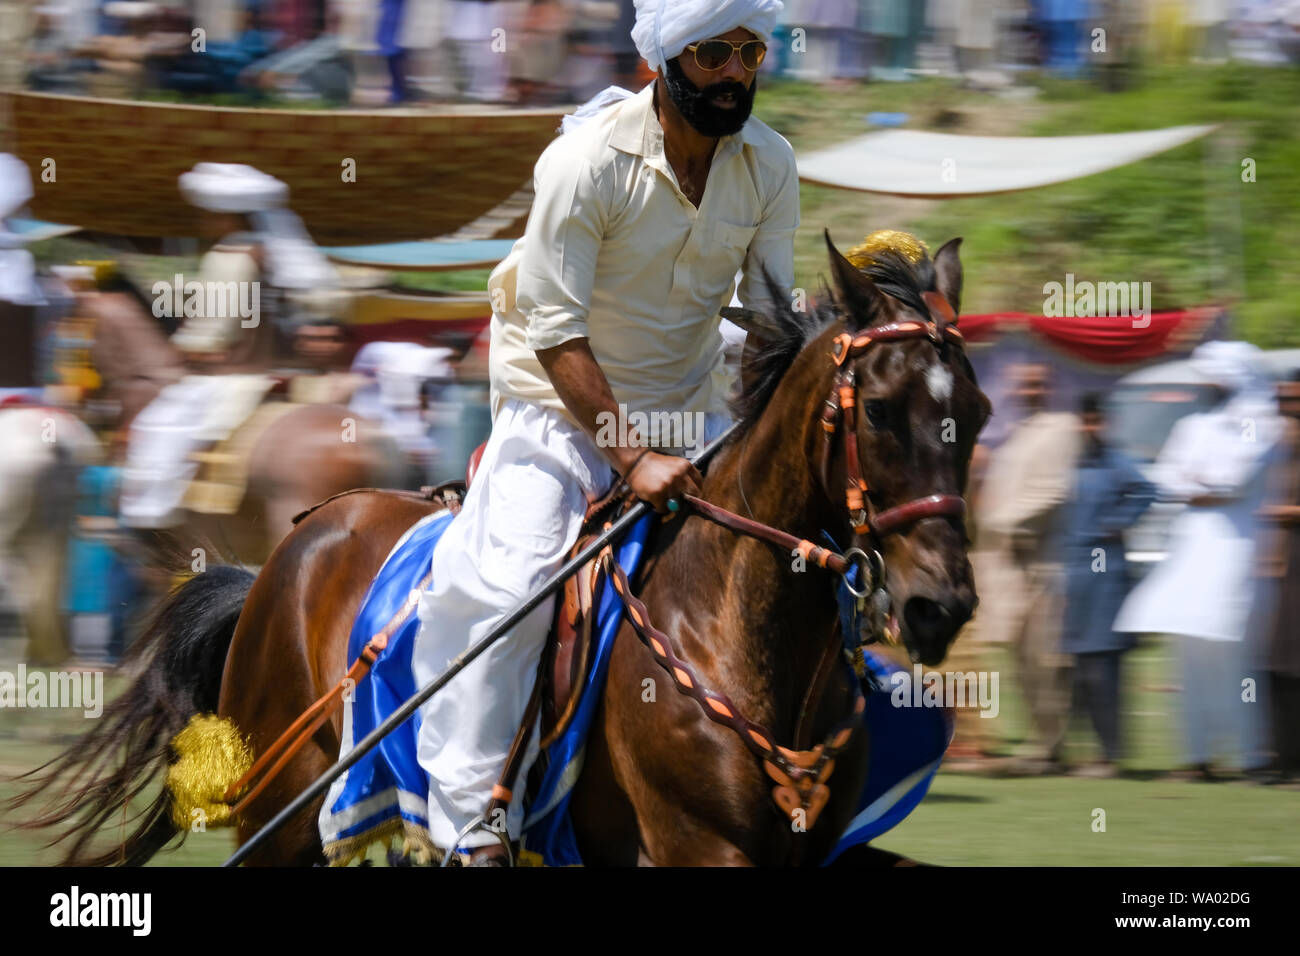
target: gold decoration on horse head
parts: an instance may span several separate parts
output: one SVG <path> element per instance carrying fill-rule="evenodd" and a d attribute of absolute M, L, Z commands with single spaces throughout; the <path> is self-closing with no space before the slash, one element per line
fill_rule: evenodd
<path fill-rule="evenodd" d="M 928 247 L 923 241 L 909 233 L 896 230 L 884 229 L 872 232 L 859 244 L 850 249 L 844 256 L 858 269 L 865 269 L 875 262 L 878 256 L 883 252 L 893 252 L 914 264 L 919 262 L 928 255 Z"/>

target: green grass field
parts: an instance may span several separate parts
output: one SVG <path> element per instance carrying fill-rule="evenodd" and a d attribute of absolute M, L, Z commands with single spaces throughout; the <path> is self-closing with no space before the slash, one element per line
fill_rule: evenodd
<path fill-rule="evenodd" d="M 1176 744 L 1179 695 L 1170 688 L 1171 648 L 1157 644 L 1136 650 L 1129 658 L 1125 712 L 1130 752 L 1125 778 L 1102 781 L 1069 777 L 1000 778 L 941 771 L 928 797 L 904 823 L 878 840 L 876 845 L 928 862 L 950 865 L 1117 865 L 1121 866 L 1300 865 L 1300 792 L 1239 782 L 1209 784 L 1171 780 L 1162 775 L 1178 763 Z M 86 723 L 82 717 L 55 711 L 7 711 L 0 715 L 0 771 L 8 775 L 48 758 Z M 1009 752 L 1023 737 L 1024 717 L 1002 649 L 989 649 L 977 666 L 1000 672 L 1000 715 L 989 721 Z M 161 854 L 152 865 L 209 866 L 221 862 L 234 846 L 227 831 L 191 835 L 182 850 Z M 0 866 L 47 864 L 56 857 L 30 833 L 5 831 L 0 838 Z M 1094 755 L 1090 733 L 1079 718 L 1071 735 L 1071 759 L 1086 760 Z M 1106 832 L 1092 831 L 1095 809 L 1105 810 Z M 14 793 L 13 784 L 0 782 L 0 797 Z"/>
<path fill-rule="evenodd" d="M 1180 765 L 1180 709 L 1176 649 L 1164 642 L 1145 645 L 1127 656 L 1123 716 L 1128 753 L 1124 777 L 1107 781 L 1072 777 L 998 778 L 941 771 L 928 796 L 907 820 L 874 844 L 928 862 L 947 865 L 1060 866 L 1185 866 L 1300 865 L 1300 792 L 1237 781 L 1206 783 L 1170 779 L 1165 774 Z M 1026 719 L 1005 649 L 988 650 L 978 666 L 1000 670 L 1002 713 L 992 721 L 1008 752 L 1025 738 Z M 1076 714 L 1068 742 L 1070 763 L 1085 762 L 1099 756 L 1087 718 Z M 1106 832 L 1093 831 L 1094 810 L 1105 810 Z"/>

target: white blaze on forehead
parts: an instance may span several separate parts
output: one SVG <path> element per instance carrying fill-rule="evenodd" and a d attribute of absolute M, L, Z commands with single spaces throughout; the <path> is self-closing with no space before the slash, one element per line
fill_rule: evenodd
<path fill-rule="evenodd" d="M 936 362 L 929 367 L 926 373 L 926 385 L 933 398 L 938 402 L 942 402 L 948 399 L 952 392 L 954 381 L 951 371 L 941 364 Z"/>

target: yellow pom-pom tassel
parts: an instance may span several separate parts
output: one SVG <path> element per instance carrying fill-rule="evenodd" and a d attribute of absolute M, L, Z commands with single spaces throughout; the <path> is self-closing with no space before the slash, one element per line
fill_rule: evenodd
<path fill-rule="evenodd" d="M 113 260 L 80 259 L 75 261 L 76 266 L 88 267 L 94 270 L 94 279 L 97 285 L 105 282 L 113 277 L 117 271 L 117 263 Z"/>
<path fill-rule="evenodd" d="M 171 746 L 178 759 L 168 769 L 167 786 L 172 795 L 172 818 L 178 829 L 189 830 L 198 822 L 204 828 L 234 825 L 232 807 L 224 801 L 225 792 L 249 770 L 254 762 L 252 749 L 231 720 L 213 715 L 197 715 L 172 739 Z"/>
<path fill-rule="evenodd" d="M 432 852 L 427 848 L 417 843 L 411 847 L 409 856 L 412 862 L 415 866 L 429 866 L 432 861 Z"/>
<path fill-rule="evenodd" d="M 880 253 L 890 251 L 903 257 L 914 264 L 918 262 L 928 254 L 928 248 L 925 243 L 910 233 L 886 229 L 873 232 L 864 238 L 863 242 L 850 249 L 844 256 L 857 268 L 864 269 L 873 263 Z"/>

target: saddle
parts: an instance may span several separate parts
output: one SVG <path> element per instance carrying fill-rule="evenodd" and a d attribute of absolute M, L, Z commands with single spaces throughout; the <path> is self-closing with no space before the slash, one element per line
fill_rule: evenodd
<path fill-rule="evenodd" d="M 565 732 L 576 710 L 590 661 L 596 600 L 604 583 L 604 558 L 611 549 L 607 548 L 566 580 L 546 642 L 540 664 L 535 703 L 530 706 L 519 736 L 525 739 L 540 706 L 541 748 L 546 749 Z M 605 524 L 635 502 L 635 497 L 617 482 L 607 495 L 588 505 L 579 537 L 567 556 L 570 560 L 583 550 L 602 531 Z M 466 469 L 465 490 L 469 487 L 479 466 L 485 445 L 479 445 L 471 455 Z M 507 767 L 519 760 L 523 741 L 517 740 Z"/>
<path fill-rule="evenodd" d="M 538 678 L 502 770 L 482 819 L 494 820 L 498 812 L 504 813 L 514 798 L 514 790 L 534 722 L 540 718 L 540 748 L 545 751 L 563 735 L 578 708 L 591 660 L 597 597 L 601 592 L 612 549 L 607 546 L 565 581 L 539 665 Z M 588 505 L 578 538 L 567 556 L 571 561 L 621 513 L 637 501 L 621 481 L 616 483 L 604 497 Z M 485 445 L 477 447 L 467 463 L 465 489 L 469 487 L 478 468 Z"/>
<path fill-rule="evenodd" d="M 541 714 L 542 746 L 547 748 L 567 730 L 577 707 L 591 657 L 596 594 L 601 586 L 605 556 L 613 552 L 608 547 L 565 581 L 563 599 L 559 602 L 539 668 L 539 674 L 503 771 L 484 817 L 490 820 L 494 807 L 507 808 L 534 720 Z M 284 734 L 262 753 L 245 774 L 225 791 L 226 802 L 240 801 L 233 812 L 240 813 L 341 703 L 347 686 L 363 680 L 392 635 L 412 613 L 416 604 L 409 600 L 387 625 L 372 637 L 342 681 L 305 711 Z M 358 487 L 332 496 L 293 516 L 293 525 L 338 498 L 371 491 L 411 498 L 431 504 L 430 515 L 445 509 L 456 515 L 481 460 L 482 445 L 470 457 L 465 482 L 453 481 L 415 491 Z M 571 559 L 622 509 L 631 506 L 636 499 L 618 482 L 604 498 L 589 505 L 579 537 L 570 554 Z"/>
<path fill-rule="evenodd" d="M 247 491 L 250 463 L 253 450 L 266 431 L 287 413 L 297 410 L 302 405 L 285 402 L 268 402 L 259 405 L 233 427 L 227 436 L 210 447 L 190 453 L 189 460 L 198 464 L 199 468 L 186 490 L 182 503 L 189 510 L 200 513 L 230 515 L 238 512 Z"/>
<path fill-rule="evenodd" d="M 576 713 L 592 657 L 596 604 L 613 548 L 608 546 L 566 580 L 539 665 L 538 677 L 504 766 L 481 820 L 494 820 L 496 812 L 508 809 L 534 722 L 541 718 L 541 748 L 548 748 L 563 735 Z M 415 607 L 411 603 L 372 638 L 342 682 L 310 709 L 258 759 L 253 768 L 226 794 L 231 800 L 261 773 L 262 766 L 285 747 L 291 756 L 330 713 L 348 681 L 363 680 L 391 633 Z M 469 458 L 465 482 L 455 481 L 411 491 L 384 489 L 355 489 L 330 497 L 293 517 L 294 524 L 337 497 L 370 491 L 416 498 L 433 504 L 432 514 L 445 508 L 456 515 L 480 462 L 484 446 L 480 445 Z M 580 534 L 569 554 L 570 561 L 625 510 L 635 504 L 636 498 L 618 481 L 603 498 L 588 505 Z M 243 802 L 251 800 L 270 777 L 264 776 Z"/>

